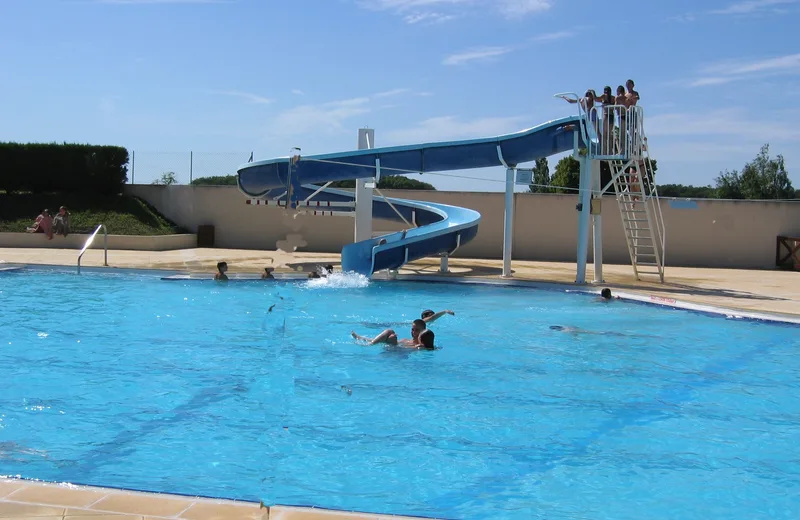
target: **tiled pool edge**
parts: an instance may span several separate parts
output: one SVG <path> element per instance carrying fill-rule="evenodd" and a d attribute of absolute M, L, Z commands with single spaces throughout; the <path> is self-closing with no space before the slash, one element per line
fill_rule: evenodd
<path fill-rule="evenodd" d="M 199 520 L 332 520 L 345 518 L 355 520 L 436 520 L 431 517 L 403 516 L 317 508 L 312 506 L 272 505 L 255 502 L 150 492 L 117 488 L 54 482 L 0 476 L 0 517 L 5 518 L 10 512 L 14 518 L 41 518 L 84 519 L 97 516 L 112 516 L 121 520 L 135 519 L 168 520 L 172 519 Z"/>

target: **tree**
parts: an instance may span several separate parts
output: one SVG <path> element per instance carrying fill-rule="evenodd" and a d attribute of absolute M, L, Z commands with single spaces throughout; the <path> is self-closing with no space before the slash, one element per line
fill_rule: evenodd
<path fill-rule="evenodd" d="M 737 170 L 721 172 L 715 180 L 717 198 L 773 200 L 778 199 L 787 199 L 795 196 L 795 192 L 786 170 L 783 156 L 779 155 L 773 159 L 769 157 L 769 143 L 761 147 L 759 154 L 750 162 L 746 163 L 740 174 Z"/>
<path fill-rule="evenodd" d="M 394 189 L 417 190 L 436 190 L 433 185 L 403 176 L 399 175 L 394 175 L 381 178 L 377 185 L 378 189 Z M 346 180 L 333 182 L 330 187 L 335 188 L 355 188 L 355 180 Z"/>
<path fill-rule="evenodd" d="M 579 188 L 580 176 L 580 162 L 571 155 L 562 158 L 557 164 L 551 179 L 550 183 L 552 187 L 551 190 L 556 193 L 573 193 Z"/>
<path fill-rule="evenodd" d="M 175 173 L 170 171 L 163 173 L 159 179 L 153 181 L 152 184 L 159 185 L 172 185 L 178 183 Z"/>
<path fill-rule="evenodd" d="M 532 175 L 532 183 L 529 188 L 531 193 L 549 193 L 552 191 L 550 187 L 551 179 L 550 177 L 549 166 L 547 158 L 542 158 L 536 160 Z"/>
<path fill-rule="evenodd" d="M 690 186 L 678 184 L 665 184 L 658 186 L 658 192 L 659 196 L 664 197 L 693 198 L 714 198 L 715 194 L 715 189 L 711 186 Z"/>
<path fill-rule="evenodd" d="M 237 175 L 228 175 L 224 176 L 216 176 L 202 177 L 195 179 L 190 183 L 193 185 L 237 185 Z"/>

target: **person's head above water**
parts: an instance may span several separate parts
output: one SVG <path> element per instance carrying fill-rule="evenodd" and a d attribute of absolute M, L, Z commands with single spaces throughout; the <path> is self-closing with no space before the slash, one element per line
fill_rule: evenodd
<path fill-rule="evenodd" d="M 219 272 L 227 271 L 227 263 L 223 261 L 217 263 L 217 268 Z"/>
<path fill-rule="evenodd" d="M 411 328 L 411 335 L 413 339 L 417 339 L 420 334 L 427 329 L 426 323 L 421 319 L 417 319 L 413 321 Z"/>
<path fill-rule="evenodd" d="M 608 300 L 612 299 L 612 294 L 610 288 L 603 288 L 600 294 L 602 298 Z"/>
<path fill-rule="evenodd" d="M 428 317 L 432 316 L 436 313 L 434 311 L 430 309 L 425 309 L 427 310 L 422 311 L 421 316 L 422 319 L 424 319 Z"/>
<path fill-rule="evenodd" d="M 423 345 L 424 348 L 429 349 L 434 349 L 434 343 L 435 335 L 433 331 L 429 329 L 426 329 L 419 334 L 418 338 L 419 342 Z"/>
<path fill-rule="evenodd" d="M 564 330 L 564 327 L 562 326 L 556 325 L 552 325 L 549 327 L 551 330 L 555 330 L 559 331 Z"/>

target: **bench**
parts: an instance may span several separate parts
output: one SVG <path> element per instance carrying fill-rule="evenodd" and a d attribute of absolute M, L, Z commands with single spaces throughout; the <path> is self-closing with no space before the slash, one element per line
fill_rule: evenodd
<path fill-rule="evenodd" d="M 778 236 L 777 238 L 776 251 L 776 266 L 796 270 L 800 270 L 800 237 Z M 783 252 L 784 248 L 786 252 Z"/>

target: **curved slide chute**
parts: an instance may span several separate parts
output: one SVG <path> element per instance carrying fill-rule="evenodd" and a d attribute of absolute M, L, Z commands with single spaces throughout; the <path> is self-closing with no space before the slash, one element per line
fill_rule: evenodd
<path fill-rule="evenodd" d="M 381 176 L 458 170 L 502 166 L 510 167 L 573 149 L 575 131 L 580 117 L 574 116 L 552 121 L 520 132 L 489 138 L 369 149 L 296 158 L 287 157 L 249 163 L 238 168 L 238 185 L 241 192 L 251 198 L 276 199 L 291 193 L 290 206 L 320 190 L 316 183 L 375 177 L 378 163 Z M 368 275 L 384 269 L 396 269 L 408 262 L 427 257 L 452 253 L 476 236 L 481 214 L 473 210 L 430 202 L 373 197 L 373 217 L 394 220 L 404 220 L 419 226 L 347 245 L 342 249 L 342 269 Z M 315 194 L 314 200 L 337 202 L 352 201 L 355 195 L 351 192 L 327 188 Z"/>

